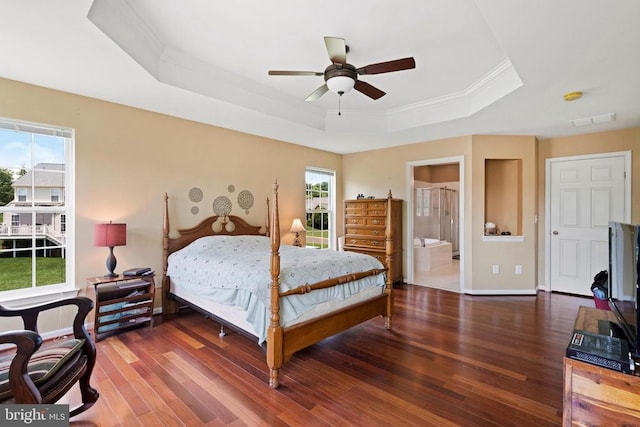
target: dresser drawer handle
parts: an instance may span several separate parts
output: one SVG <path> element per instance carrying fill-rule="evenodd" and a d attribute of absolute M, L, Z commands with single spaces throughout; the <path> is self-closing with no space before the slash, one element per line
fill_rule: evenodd
<path fill-rule="evenodd" d="M 376 225 L 379 224 L 379 220 L 372 220 L 372 224 Z"/>
<path fill-rule="evenodd" d="M 356 239 L 352 240 L 351 239 L 351 244 L 357 244 L 358 242 L 358 240 L 354 240 Z"/>
<path fill-rule="evenodd" d="M 377 241 L 373 241 L 370 243 L 374 246 L 377 246 L 378 244 L 378 242 Z"/>
<path fill-rule="evenodd" d="M 357 220 L 356 219 L 352 219 L 351 222 L 353 224 L 357 224 Z"/>
<path fill-rule="evenodd" d="M 377 230 L 373 230 L 372 234 L 377 236 L 378 234 L 379 236 L 379 231 Z"/>

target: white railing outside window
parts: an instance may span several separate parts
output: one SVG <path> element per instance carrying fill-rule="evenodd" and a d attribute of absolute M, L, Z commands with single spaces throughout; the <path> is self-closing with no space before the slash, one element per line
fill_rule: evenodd
<path fill-rule="evenodd" d="M 74 200 L 73 177 L 74 167 L 73 163 L 74 131 L 70 129 L 0 118 L 0 179 L 14 187 L 13 194 L 0 193 L 0 302 L 23 299 L 69 291 L 75 289 L 73 261 L 74 257 L 73 236 Z"/>

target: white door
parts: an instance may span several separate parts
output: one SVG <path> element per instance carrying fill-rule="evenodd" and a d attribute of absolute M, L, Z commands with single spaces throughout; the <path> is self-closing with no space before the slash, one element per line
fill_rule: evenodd
<path fill-rule="evenodd" d="M 583 295 L 592 295 L 590 286 L 596 273 L 608 268 L 608 221 L 624 221 L 625 203 L 625 157 L 621 156 L 559 161 L 551 163 L 550 184 L 550 290 Z"/>

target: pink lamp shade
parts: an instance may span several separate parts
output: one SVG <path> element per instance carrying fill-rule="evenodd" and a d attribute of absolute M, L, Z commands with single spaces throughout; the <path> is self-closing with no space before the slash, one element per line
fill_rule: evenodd
<path fill-rule="evenodd" d="M 111 222 L 107 224 L 95 224 L 94 231 L 94 246 L 101 247 L 109 247 L 109 254 L 106 262 L 106 266 L 109 272 L 109 273 L 103 277 L 115 277 L 118 275 L 114 272 L 117 262 L 113 252 L 113 247 L 126 245 L 126 224 L 115 224 Z"/>
<path fill-rule="evenodd" d="M 106 224 L 95 224 L 94 231 L 94 246 L 99 247 L 110 247 L 126 245 L 126 224 L 120 223 L 110 223 Z"/>

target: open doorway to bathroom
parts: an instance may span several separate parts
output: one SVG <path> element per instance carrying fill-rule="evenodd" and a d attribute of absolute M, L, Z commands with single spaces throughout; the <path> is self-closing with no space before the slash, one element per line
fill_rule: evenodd
<path fill-rule="evenodd" d="M 462 158 L 455 157 L 413 163 L 409 165 L 410 198 L 407 211 L 408 222 L 409 226 L 407 230 L 410 274 L 407 279 L 413 284 L 458 292 L 462 290 L 461 282 L 462 224 L 463 199 Z"/>

